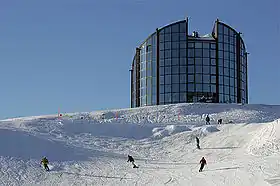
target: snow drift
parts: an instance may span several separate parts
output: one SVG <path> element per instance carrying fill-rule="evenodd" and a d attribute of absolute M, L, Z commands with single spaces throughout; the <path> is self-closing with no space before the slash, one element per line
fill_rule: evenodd
<path fill-rule="evenodd" d="M 130 109 L 125 109 L 77 113 L 63 113 L 59 119 L 56 115 L 36 116 L 6 119 L 0 122 L 0 180 L 0 185 L 125 185 L 222 185 L 278 185 L 278 172 L 280 134 L 279 130 L 280 106 L 262 105 L 215 104 L 173 104 Z M 40 165 L 40 159 L 46 155 L 50 162 L 51 171 L 46 173 Z M 198 162 L 203 155 L 208 163 L 203 172 L 198 173 Z M 132 154 L 140 168 L 135 170 L 126 160 L 128 154 Z M 199 137 L 201 149 L 196 149 L 195 137 Z M 211 117 L 210 125 L 205 125 L 205 118 L 207 114 Z M 223 124 L 217 124 L 217 119 L 223 119 Z"/>

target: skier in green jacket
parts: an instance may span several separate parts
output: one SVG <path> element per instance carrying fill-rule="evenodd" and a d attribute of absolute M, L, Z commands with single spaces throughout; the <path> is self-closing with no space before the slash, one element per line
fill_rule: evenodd
<path fill-rule="evenodd" d="M 45 156 L 41 161 L 41 165 L 42 163 L 46 171 L 49 171 L 48 163 L 50 162 L 48 160 Z"/>

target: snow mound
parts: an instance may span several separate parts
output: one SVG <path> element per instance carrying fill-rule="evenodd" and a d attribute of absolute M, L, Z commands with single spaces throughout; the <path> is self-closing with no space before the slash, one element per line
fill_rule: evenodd
<path fill-rule="evenodd" d="M 158 127 L 153 129 L 152 131 L 153 133 L 153 137 L 156 138 L 161 138 L 172 135 L 173 134 L 175 134 L 187 131 L 191 131 L 192 130 L 185 125 L 168 125 L 165 127 L 161 127 L 163 128 Z"/>
<path fill-rule="evenodd" d="M 193 134 L 196 135 L 200 136 L 204 136 L 208 135 L 212 133 L 218 132 L 220 131 L 217 127 L 216 125 L 210 125 L 208 126 L 197 126 L 193 128 Z"/>
<path fill-rule="evenodd" d="M 220 130 L 216 127 L 218 126 L 207 126 L 202 128 L 202 132 L 206 134 L 209 133 L 217 132 Z"/>
<path fill-rule="evenodd" d="M 250 154 L 258 156 L 267 156 L 280 153 L 280 132 L 279 119 L 275 121 L 270 123 L 264 124 L 260 127 L 260 129 L 254 132 L 252 140 L 248 143 L 247 148 L 247 152 Z"/>

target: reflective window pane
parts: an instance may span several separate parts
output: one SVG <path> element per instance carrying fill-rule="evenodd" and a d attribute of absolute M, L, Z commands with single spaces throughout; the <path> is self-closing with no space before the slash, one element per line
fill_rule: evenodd
<path fill-rule="evenodd" d="M 180 102 L 186 102 L 187 98 L 186 100 L 186 95 L 188 94 L 184 93 L 180 93 Z"/>
<path fill-rule="evenodd" d="M 195 49 L 195 57 L 202 57 L 202 49 Z"/>
<path fill-rule="evenodd" d="M 224 68 L 224 74 L 225 76 L 229 76 L 229 68 Z"/>
<path fill-rule="evenodd" d="M 179 93 L 173 93 L 172 96 L 172 102 L 174 103 L 178 103 L 179 101 Z"/>
<path fill-rule="evenodd" d="M 216 65 L 216 59 L 211 59 L 211 65 Z"/>
<path fill-rule="evenodd" d="M 165 94 L 165 101 L 166 103 L 170 103 L 171 101 L 171 93 L 167 93 L 169 94 Z"/>
<path fill-rule="evenodd" d="M 217 93 L 216 92 L 216 85 L 215 84 L 211 84 L 211 92 Z"/>
<path fill-rule="evenodd" d="M 179 83 L 179 75 L 172 75 L 172 84 L 177 83 Z"/>
<path fill-rule="evenodd" d="M 177 41 L 179 41 L 179 33 L 172 33 L 172 42 Z"/>
<path fill-rule="evenodd" d="M 187 37 L 186 33 L 180 33 L 179 36 L 180 34 L 180 39 L 181 41 L 185 41 Z"/>
<path fill-rule="evenodd" d="M 188 89 L 186 89 L 187 85 L 186 87 L 187 84 L 185 82 L 184 84 L 180 84 L 180 92 L 184 92 Z"/>
<path fill-rule="evenodd" d="M 179 56 L 179 50 L 172 50 L 171 55 L 172 53 L 172 58 L 178 58 Z"/>
<path fill-rule="evenodd" d="M 224 93 L 223 85 L 222 87 L 220 84 L 219 89 L 219 93 L 222 94 Z"/>
<path fill-rule="evenodd" d="M 211 74 L 216 74 L 216 67 L 215 66 L 211 66 Z"/>
<path fill-rule="evenodd" d="M 165 85 L 165 93 L 167 93 L 171 92 L 171 85 Z"/>
<path fill-rule="evenodd" d="M 221 59 L 223 59 L 223 51 L 218 51 L 218 57 Z"/>
<path fill-rule="evenodd" d="M 188 49 L 188 57 L 194 57 L 194 49 Z"/>
<path fill-rule="evenodd" d="M 219 84 L 222 85 L 224 84 L 223 77 L 224 76 L 219 76 Z"/>
<path fill-rule="evenodd" d="M 172 62 L 171 60 L 172 66 L 179 66 L 179 58 L 172 58 Z"/>
<path fill-rule="evenodd" d="M 160 51 L 159 53 L 160 57 L 160 59 L 164 59 L 164 51 Z"/>
<path fill-rule="evenodd" d="M 188 86 L 188 92 L 194 92 L 194 84 L 188 84 L 187 88 Z"/>
<path fill-rule="evenodd" d="M 192 82 L 190 83 L 194 82 L 194 75 L 188 75 L 188 82 Z"/>
<path fill-rule="evenodd" d="M 196 84 L 196 91 L 198 92 L 202 92 L 202 84 Z"/>
<path fill-rule="evenodd" d="M 196 65 L 195 68 L 195 72 L 198 73 L 202 73 L 202 66 L 200 65 L 201 66 Z"/>
<path fill-rule="evenodd" d="M 203 73 L 206 74 L 210 74 L 210 70 L 209 66 L 204 65 L 203 68 Z"/>
<path fill-rule="evenodd" d="M 186 74 L 187 68 L 187 66 L 180 66 L 180 73 L 182 74 Z"/>
<path fill-rule="evenodd" d="M 171 75 L 165 75 L 165 84 L 171 84 Z"/>
<path fill-rule="evenodd" d="M 196 67 L 198 65 L 203 65 L 202 60 L 202 58 L 195 58 L 195 63 Z"/>
<path fill-rule="evenodd" d="M 203 83 L 210 83 L 210 75 L 203 75 Z"/>
<path fill-rule="evenodd" d="M 165 58 L 171 58 L 171 50 L 165 50 L 164 52 Z"/>
<path fill-rule="evenodd" d="M 203 55 L 204 59 L 206 56 L 208 59 L 209 55 L 209 49 L 203 49 Z"/>
<path fill-rule="evenodd" d="M 180 83 L 186 83 L 186 78 L 187 80 L 186 75 L 186 74 L 180 74 Z"/>
<path fill-rule="evenodd" d="M 169 34 L 165 34 L 164 36 L 165 42 L 170 41 L 171 41 L 171 35 Z"/>
<path fill-rule="evenodd" d="M 188 58 L 188 65 L 193 65 L 194 63 L 194 58 Z"/>
<path fill-rule="evenodd" d="M 198 83 L 202 83 L 203 82 L 202 79 L 202 74 L 196 74 L 195 77 L 195 82 Z"/>
<path fill-rule="evenodd" d="M 160 34 L 159 37 L 160 42 L 164 42 L 164 34 Z"/>
<path fill-rule="evenodd" d="M 160 85 L 160 93 L 164 93 L 164 85 Z"/>
<path fill-rule="evenodd" d="M 179 66 L 172 66 L 172 74 L 179 74 Z"/>
<path fill-rule="evenodd" d="M 210 64 L 210 59 L 208 58 L 203 58 L 203 65 L 210 65 L 209 62 Z"/>
<path fill-rule="evenodd" d="M 194 48 L 194 43 L 193 42 L 189 42 L 188 44 L 188 48 Z"/>
<path fill-rule="evenodd" d="M 203 48 L 205 49 L 209 49 L 209 43 L 203 43 Z"/>
<path fill-rule="evenodd" d="M 159 75 L 164 75 L 164 67 L 160 67 L 159 70 Z"/>
<path fill-rule="evenodd" d="M 171 49 L 171 42 L 165 42 L 164 45 L 164 49 L 169 49 L 167 50 Z"/>
<path fill-rule="evenodd" d="M 216 58 L 216 50 L 210 50 L 210 57 L 212 58 Z"/>
<path fill-rule="evenodd" d="M 211 76 L 211 83 L 216 83 L 216 76 Z"/>
<path fill-rule="evenodd" d="M 224 85 L 230 86 L 229 85 L 229 77 L 225 76 L 224 79 Z"/>
<path fill-rule="evenodd" d="M 179 84 L 172 84 L 172 92 L 179 92 Z"/>
<path fill-rule="evenodd" d="M 179 49 L 180 45 L 180 42 L 172 42 L 172 49 Z"/>
<path fill-rule="evenodd" d="M 171 27 L 171 29 L 172 33 L 177 32 L 179 32 L 179 24 L 173 24 Z"/>
<path fill-rule="evenodd" d="M 171 27 L 169 26 L 167 27 L 165 27 L 164 31 L 165 35 L 166 33 L 170 33 L 171 31 Z"/>
<path fill-rule="evenodd" d="M 165 66 L 171 66 L 171 59 L 165 59 Z"/>
<path fill-rule="evenodd" d="M 194 74 L 194 66 L 188 66 L 187 69 L 188 69 L 188 73 L 192 74 L 193 72 Z"/>
<path fill-rule="evenodd" d="M 195 42 L 195 48 L 202 48 L 202 43 L 200 42 Z"/>
<path fill-rule="evenodd" d="M 186 47 L 186 41 L 180 41 L 180 47 L 181 49 L 185 49 Z"/>
<path fill-rule="evenodd" d="M 165 67 L 165 74 L 171 74 L 171 67 Z"/>
<path fill-rule="evenodd" d="M 185 58 L 180 58 L 180 65 L 183 66 L 187 65 L 187 59 Z"/>
<path fill-rule="evenodd" d="M 185 23 L 180 23 L 180 32 L 186 32 L 186 23 L 184 22 Z"/>
<path fill-rule="evenodd" d="M 203 84 L 203 92 L 210 92 L 210 84 Z"/>
<path fill-rule="evenodd" d="M 186 49 L 180 49 L 180 57 L 183 58 L 187 56 L 186 51 L 187 53 Z"/>

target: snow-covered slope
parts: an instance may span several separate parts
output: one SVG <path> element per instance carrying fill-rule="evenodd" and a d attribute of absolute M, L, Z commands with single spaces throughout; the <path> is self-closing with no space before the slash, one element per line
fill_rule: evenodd
<path fill-rule="evenodd" d="M 280 119 L 280 106 L 262 105 L 214 104 L 174 104 L 141 108 L 100 111 L 84 113 L 65 113 L 59 118 L 55 115 L 29 117 L 10 119 L 0 121 L 0 185 L 144 185 L 225 185 L 280 185 L 279 159 L 280 155 Z M 51 171 L 45 172 L 39 162 L 44 155 L 49 159 Z M 130 163 L 126 162 L 128 153 L 134 157 L 139 168 L 134 170 Z M 199 160 L 204 156 L 208 163 L 203 172 L 198 172 L 199 166 Z M 201 139 L 201 150 L 196 149 L 195 139 L 196 135 Z M 208 113 L 211 119 L 211 125 L 205 125 L 205 118 Z M 217 120 L 223 118 L 223 124 L 217 124 Z"/>

